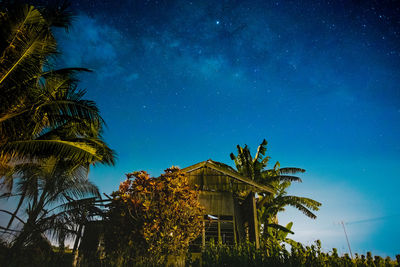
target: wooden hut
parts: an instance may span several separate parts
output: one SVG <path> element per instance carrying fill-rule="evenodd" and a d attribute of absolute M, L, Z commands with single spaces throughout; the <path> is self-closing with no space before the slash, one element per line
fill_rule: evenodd
<path fill-rule="evenodd" d="M 203 223 L 203 229 L 201 237 L 194 241 L 190 248 L 192 252 L 198 252 L 212 239 L 216 242 L 231 245 L 248 240 L 255 243 L 255 247 L 259 247 L 259 233 L 256 209 L 256 205 L 255 192 L 273 192 L 271 188 L 267 186 L 259 184 L 252 180 L 242 176 L 238 172 L 228 165 L 210 160 L 207 160 L 182 169 L 188 175 L 189 183 L 200 191 L 199 198 L 200 203 L 205 207 L 205 211 Z"/>
<path fill-rule="evenodd" d="M 231 167 L 225 164 L 217 162 L 211 160 L 207 160 L 182 169 L 187 175 L 190 185 L 195 189 L 199 190 L 199 201 L 205 209 L 203 223 L 203 228 L 202 235 L 193 242 L 190 246 L 190 250 L 194 259 L 200 256 L 199 252 L 206 246 L 207 242 L 212 240 L 223 244 L 232 245 L 246 241 L 254 242 L 256 247 L 259 248 L 259 232 L 256 208 L 256 200 L 255 196 L 257 192 L 273 192 L 271 188 L 244 177 Z M 84 233 L 79 248 L 79 262 L 96 258 L 94 255 L 100 254 L 103 224 L 100 220 L 86 223 Z M 171 259 L 173 262 L 177 259 Z"/>

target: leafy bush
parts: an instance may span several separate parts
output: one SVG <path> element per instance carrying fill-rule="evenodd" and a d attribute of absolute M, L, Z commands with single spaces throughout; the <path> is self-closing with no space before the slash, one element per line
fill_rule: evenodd
<path fill-rule="evenodd" d="M 118 266 L 145 264 L 146 265 L 158 265 L 167 263 L 168 256 L 177 257 L 186 254 L 190 242 L 196 238 L 201 232 L 201 221 L 203 210 L 198 201 L 198 193 L 190 188 L 187 178 L 177 167 L 168 168 L 159 178 L 152 178 L 144 171 L 127 174 L 127 179 L 120 185 L 119 190 L 113 193 L 113 199 L 107 215 L 104 240 L 106 261 L 111 265 Z"/>

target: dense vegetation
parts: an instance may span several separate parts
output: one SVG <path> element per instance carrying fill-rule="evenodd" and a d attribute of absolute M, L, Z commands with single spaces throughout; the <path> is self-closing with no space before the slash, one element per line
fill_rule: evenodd
<path fill-rule="evenodd" d="M 287 190 L 290 186 L 292 182 L 303 182 L 300 178 L 292 174 L 305 173 L 304 169 L 293 167 L 289 167 L 281 168 L 279 162 L 275 162 L 273 169 L 267 169 L 268 164 L 271 157 L 265 155 L 267 148 L 267 141 L 264 139 L 257 149 L 254 159 L 247 145 L 243 147 L 237 145 L 237 156 L 232 153 L 229 155 L 234 162 L 238 172 L 244 176 L 249 178 L 272 189 L 274 193 L 257 192 L 259 196 L 257 203 L 257 212 L 261 239 L 267 239 L 268 237 L 275 238 L 282 232 L 291 233 L 292 222 L 285 227 L 278 223 L 278 213 L 284 211 L 286 206 L 291 206 L 297 209 L 310 218 L 314 219 L 317 217 L 312 211 L 318 211 L 321 203 L 312 199 L 304 197 L 294 196 L 287 195 Z M 247 195 L 249 192 L 245 192 Z"/>
<path fill-rule="evenodd" d="M 120 185 L 119 190 L 113 193 L 114 197 L 105 216 L 104 240 L 105 248 L 105 261 L 114 266 L 121 266 L 137 264 L 159 265 L 167 263 L 168 256 L 180 256 L 186 253 L 190 244 L 201 232 L 203 210 L 198 200 L 198 192 L 190 188 L 186 175 L 177 168 L 173 167 L 168 169 L 158 178 L 152 178 L 144 171 L 128 174 L 126 180 Z"/>
<path fill-rule="evenodd" d="M 314 245 L 306 246 L 299 244 L 292 246 L 290 250 L 280 243 L 270 239 L 262 244 L 261 249 L 255 249 L 254 244 L 248 243 L 233 247 L 211 244 L 202 255 L 202 266 L 236 266 L 240 267 L 247 266 L 300 266 L 313 266 L 317 267 L 331 266 L 340 267 L 344 266 L 349 267 L 381 267 L 400 266 L 400 255 L 396 255 L 396 260 L 393 260 L 389 257 L 383 258 L 379 256 L 372 256 L 371 252 L 368 252 L 367 255 L 360 255 L 356 254 L 354 259 L 351 259 L 347 253 L 343 256 L 339 256 L 336 249 L 328 253 L 322 251 L 320 241 L 316 241 Z M 199 265 L 199 261 L 189 263 L 193 266 Z"/>
<path fill-rule="evenodd" d="M 31 255 L 33 259 L 44 258 L 39 255 L 47 255 L 50 262 L 53 257 L 50 240 L 57 242 L 62 252 L 66 239 L 77 236 L 80 225 L 96 214 L 89 212 L 89 203 L 99 195 L 97 187 L 88 180 L 87 176 L 91 165 L 99 164 L 114 164 L 114 153 L 103 140 L 102 135 L 104 122 L 95 103 L 84 98 L 85 92 L 77 87 L 76 73 L 89 70 L 82 68 L 69 68 L 57 69 L 54 63 L 58 53 L 57 44 L 52 32 L 53 27 L 69 28 L 72 16 L 66 5 L 38 8 L 28 5 L 12 4 L 13 0 L 0 3 L 0 183 L 1 197 L 13 200 L 17 204 L 14 211 L 0 210 L 2 217 L 9 216 L 8 224 L 1 227 L 4 238 L 8 243 L 3 247 L 7 254 L 3 258 L 8 266 L 22 266 L 24 258 L 20 254 Z M 37 251 L 30 254 L 26 251 Z"/>

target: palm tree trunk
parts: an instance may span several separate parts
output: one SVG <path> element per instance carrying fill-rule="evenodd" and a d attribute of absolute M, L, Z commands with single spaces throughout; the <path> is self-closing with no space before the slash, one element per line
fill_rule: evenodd
<path fill-rule="evenodd" d="M 83 228 L 83 224 L 80 224 L 77 232 L 77 236 L 75 240 L 72 252 L 73 256 L 74 255 L 78 248 L 79 243 L 82 233 Z"/>

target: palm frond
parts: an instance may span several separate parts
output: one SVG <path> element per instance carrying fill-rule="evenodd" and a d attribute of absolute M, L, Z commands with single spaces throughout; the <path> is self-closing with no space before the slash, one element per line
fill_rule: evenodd
<path fill-rule="evenodd" d="M 11 217 L 6 227 L 8 229 L 9 229 L 13 222 L 19 211 L 19 210 L 24 202 L 25 198 L 25 194 L 22 194 L 20 197 L 20 199 L 15 210 L 11 216 Z"/>
<path fill-rule="evenodd" d="M 71 24 L 72 20 L 73 22 L 74 17 L 73 13 L 69 10 L 70 5 L 69 1 L 65 0 L 63 1 L 56 1 L 56 3 L 40 10 L 43 15 L 50 26 L 55 27 L 65 28 L 67 31 Z"/>
<path fill-rule="evenodd" d="M 10 212 L 11 211 L 0 209 L 0 212 L 2 212 L 12 216 L 14 214 Z M 25 224 L 25 221 L 20 218 L 19 216 L 15 216 L 16 220 L 17 218 L 21 223 Z"/>
<path fill-rule="evenodd" d="M 6 43 L 8 43 L 4 49 L 0 61 L 0 88 L 6 92 L 9 91 L 3 86 L 8 78 L 11 82 L 18 83 L 18 77 L 25 76 L 29 77 L 37 74 L 41 69 L 42 63 L 47 57 L 56 53 L 56 43 L 50 32 L 45 20 L 38 10 L 31 6 L 25 6 L 21 9 L 18 9 L 14 11 L 10 11 L 7 16 L 8 20 L 3 20 L 3 22 L 9 30 Z"/>
<path fill-rule="evenodd" d="M 77 67 L 72 67 L 70 68 L 64 68 L 46 71 L 44 71 L 40 73 L 39 72 L 37 76 L 34 76 L 36 79 L 39 78 L 47 79 L 55 76 L 56 77 L 74 77 L 74 75 L 80 72 L 91 72 L 93 71 L 87 68 Z"/>
<path fill-rule="evenodd" d="M 269 178 L 271 182 L 272 181 L 289 182 L 302 182 L 302 179 L 296 176 L 282 175 L 278 175 L 276 176 L 272 176 Z"/>
<path fill-rule="evenodd" d="M 279 170 L 281 174 L 289 174 L 304 173 L 305 171 L 305 170 L 301 168 L 291 167 L 287 167 L 283 168 L 280 168 Z"/>
<path fill-rule="evenodd" d="M 74 180 L 68 182 L 66 188 L 62 191 L 62 195 L 70 197 L 74 199 L 78 199 L 89 196 L 98 197 L 100 196 L 100 193 L 98 187 L 94 185 L 94 184 L 87 180 L 78 179 L 74 179 Z"/>
<path fill-rule="evenodd" d="M 21 141 L 16 141 L 7 143 L 0 147 L 1 151 L 12 155 L 16 158 L 45 158 L 57 154 L 60 159 L 64 158 L 73 160 L 77 162 L 103 162 L 107 164 L 111 164 L 110 159 L 98 154 L 96 148 L 93 147 L 84 142 L 75 141 L 53 140 L 23 140 Z"/>
<path fill-rule="evenodd" d="M 14 185 L 14 174 L 15 168 L 5 163 L 1 164 L 0 165 L 0 192 L 2 192 L 11 193 Z M 0 155 L 0 162 L 2 157 Z"/>

